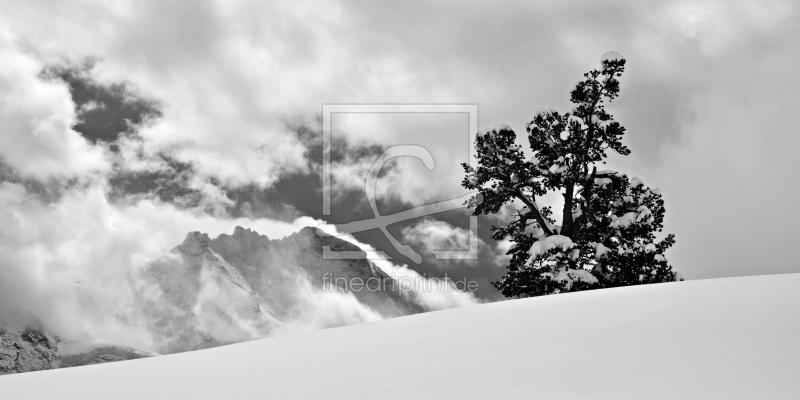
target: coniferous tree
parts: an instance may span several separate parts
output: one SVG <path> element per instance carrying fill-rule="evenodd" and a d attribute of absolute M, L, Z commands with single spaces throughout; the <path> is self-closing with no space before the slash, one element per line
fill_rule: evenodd
<path fill-rule="evenodd" d="M 618 52 L 607 52 L 601 59 L 601 69 L 587 72 L 582 80 L 575 83 L 569 93 L 573 108 L 563 114 L 551 109 L 540 109 L 526 126 L 531 153 L 528 157 L 515 142 L 516 134 L 508 125 L 499 124 L 479 132 L 476 142 L 478 169 L 463 164 L 466 174 L 462 186 L 479 192 L 468 202 L 475 215 L 496 213 L 508 203 L 514 208 L 511 220 L 499 227 L 491 227 L 496 240 L 509 239 L 513 245 L 507 254 L 511 256 L 508 274 L 494 284 L 506 297 L 524 297 L 600 288 L 682 280 L 679 273 L 673 272 L 663 253 L 676 242 L 672 233 L 659 242 L 654 235 L 663 228 L 664 203 L 659 190 L 647 188 L 639 179 L 611 170 L 597 170 L 597 163 L 605 163 L 608 149 L 625 156 L 631 151 L 620 142 L 626 129 L 606 111 L 604 105 L 619 95 L 619 78 L 623 73 L 626 61 Z M 537 199 L 550 191 L 560 191 L 564 198 L 561 225 L 555 225 L 552 208 L 537 205 Z"/>

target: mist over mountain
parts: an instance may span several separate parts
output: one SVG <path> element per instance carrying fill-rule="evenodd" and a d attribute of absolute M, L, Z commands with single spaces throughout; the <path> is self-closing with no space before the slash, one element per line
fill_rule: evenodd
<path fill-rule="evenodd" d="M 324 247 L 331 251 L 365 252 L 356 245 L 308 226 L 282 239 L 271 239 L 252 230 L 236 226 L 232 235 L 222 234 L 213 239 L 201 232 L 189 232 L 182 243 L 130 274 L 127 280 L 134 294 L 129 303 L 129 313 L 119 317 L 123 323 L 135 326 L 149 337 L 150 349 L 142 350 L 120 344 L 96 343 L 84 338 L 60 338 L 32 316 L 26 320 L 6 323 L 1 330 L 0 373 L 13 373 L 125 360 L 213 347 L 261 338 L 414 314 L 432 309 L 420 294 L 404 288 L 397 279 L 367 259 L 323 259 Z M 353 290 L 346 285 L 353 281 L 381 283 Z"/>
<path fill-rule="evenodd" d="M 138 302 L 149 330 L 153 334 L 161 352 L 168 353 L 192 350 L 276 335 L 301 329 L 310 323 L 316 328 L 387 318 L 422 312 L 425 308 L 397 290 L 399 285 L 387 285 L 387 290 L 334 291 L 324 287 L 325 282 L 377 279 L 384 281 L 393 279 L 368 260 L 323 260 L 323 247 L 327 246 L 334 251 L 362 251 L 359 247 L 338 238 L 317 232 L 315 228 L 307 227 L 283 239 L 274 240 L 249 229 L 236 227 L 232 235 L 223 234 L 214 239 L 203 233 L 192 232 L 167 255 L 153 262 L 141 271 L 143 282 L 137 292 Z M 313 320 L 323 302 L 315 301 L 315 297 L 331 298 L 351 303 L 354 310 L 351 317 Z"/>
<path fill-rule="evenodd" d="M 224 234 L 211 242 L 211 249 L 236 266 L 246 279 L 261 296 L 274 304 L 280 318 L 291 318 L 292 314 L 285 314 L 285 308 L 281 307 L 293 295 L 285 289 L 291 287 L 286 278 L 288 276 L 306 276 L 315 288 L 325 290 L 324 283 L 336 280 L 349 282 L 354 281 L 366 282 L 370 280 L 384 282 L 394 279 L 367 259 L 323 259 L 323 247 L 328 246 L 331 252 L 345 251 L 365 253 L 358 246 L 330 235 L 311 227 L 307 227 L 281 240 L 270 241 L 267 237 L 252 231 L 237 227 L 232 237 Z M 399 282 L 394 285 L 374 285 L 369 289 L 352 291 L 358 301 L 374 310 L 384 317 L 393 317 L 412 314 L 424 311 L 423 306 L 403 295 L 399 288 Z"/>

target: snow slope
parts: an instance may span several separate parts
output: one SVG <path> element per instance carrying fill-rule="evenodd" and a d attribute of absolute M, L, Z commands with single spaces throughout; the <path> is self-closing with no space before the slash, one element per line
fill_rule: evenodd
<path fill-rule="evenodd" d="M 289 399 L 444 398 L 473 399 L 506 398 L 677 399 L 800 399 L 800 274 L 790 274 L 661 284 L 585 292 L 503 302 L 416 315 L 376 322 L 254 341 L 181 354 L 75 368 L 34 372 L 0 377 L 0 396 L 4 399 Z"/>

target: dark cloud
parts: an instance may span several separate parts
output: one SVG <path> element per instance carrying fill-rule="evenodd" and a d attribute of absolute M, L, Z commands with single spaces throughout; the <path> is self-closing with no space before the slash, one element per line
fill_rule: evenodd
<path fill-rule="evenodd" d="M 91 72 L 97 61 L 90 59 L 78 65 L 63 65 L 51 66 L 42 73 L 43 77 L 62 80 L 67 84 L 78 114 L 79 122 L 72 128 L 91 142 L 114 142 L 126 133 L 133 133 L 138 126 L 161 117 L 160 105 L 157 101 L 143 97 L 132 88 L 130 84 L 123 82 L 109 84 L 105 85 L 97 82 L 91 77 Z"/>
<path fill-rule="evenodd" d="M 22 185 L 28 193 L 44 204 L 52 204 L 58 202 L 66 191 L 79 185 L 78 180 L 74 178 L 70 179 L 52 179 L 46 180 L 34 179 L 22 176 L 4 163 L 0 162 L 0 183 L 4 182 L 8 182 Z"/>
<path fill-rule="evenodd" d="M 354 188 L 346 187 L 333 191 L 331 199 L 333 213 L 329 216 L 322 216 L 322 135 L 320 130 L 304 125 L 290 127 L 306 150 L 304 156 L 307 162 L 308 172 L 284 174 L 272 186 L 265 188 L 252 185 L 227 189 L 229 197 L 236 202 L 233 212 L 233 216 L 251 215 L 257 217 L 277 218 L 288 222 L 301 215 L 305 215 L 335 223 L 344 223 L 359 219 L 369 218 L 373 216 L 362 187 Z M 377 144 L 354 144 L 345 136 L 333 136 L 331 140 L 331 165 L 351 162 L 370 161 L 376 159 L 385 151 L 385 147 Z"/>
<path fill-rule="evenodd" d="M 165 202 L 173 202 L 178 198 L 187 198 L 193 195 L 200 196 L 198 192 L 189 187 L 189 180 L 193 173 L 191 165 L 186 163 L 181 163 L 164 155 L 163 159 L 167 165 L 167 169 L 159 171 L 132 172 L 120 171 L 109 177 L 109 182 L 111 189 L 109 194 L 112 199 L 122 199 L 129 195 L 135 195 L 150 194 Z M 188 204 L 195 205 L 199 200 Z"/>

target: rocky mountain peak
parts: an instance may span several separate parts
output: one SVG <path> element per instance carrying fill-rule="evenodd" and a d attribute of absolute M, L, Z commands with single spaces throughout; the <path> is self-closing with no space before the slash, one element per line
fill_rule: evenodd
<path fill-rule="evenodd" d="M 59 338 L 40 329 L 26 328 L 11 328 L 0 324 L 0 375 L 6 374 L 50 369 L 59 367 L 60 363 L 58 353 L 58 347 Z"/>
<path fill-rule="evenodd" d="M 211 240 L 207 234 L 195 231 L 188 233 L 185 239 L 181 245 L 177 246 L 177 249 L 181 252 L 188 255 L 198 256 L 204 253 L 208 250 Z"/>
<path fill-rule="evenodd" d="M 303 228 L 299 231 L 286 238 L 291 239 L 300 244 L 311 248 L 317 251 L 321 251 L 321 246 L 328 246 L 335 250 L 358 251 L 362 250 L 357 246 L 336 236 L 331 235 L 315 227 L 308 226 Z"/>
<path fill-rule="evenodd" d="M 232 237 L 239 239 L 243 238 L 252 237 L 257 239 L 263 236 L 268 239 L 266 236 L 262 235 L 255 231 L 247 228 L 244 228 L 240 226 L 236 226 L 233 233 Z"/>
<path fill-rule="evenodd" d="M 312 239 L 318 240 L 321 238 L 330 237 L 330 235 L 315 227 L 308 226 L 301 229 L 297 234 L 303 237 L 314 238 Z"/>

